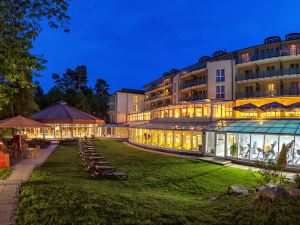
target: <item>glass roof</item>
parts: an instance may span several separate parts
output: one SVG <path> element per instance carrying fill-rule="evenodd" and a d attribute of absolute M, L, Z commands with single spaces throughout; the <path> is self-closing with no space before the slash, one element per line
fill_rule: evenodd
<path fill-rule="evenodd" d="M 220 128 L 219 131 L 248 133 L 266 133 L 287 134 L 295 134 L 300 135 L 300 120 L 287 120 L 281 119 L 283 120 L 244 120 L 235 122 L 225 127 Z"/>

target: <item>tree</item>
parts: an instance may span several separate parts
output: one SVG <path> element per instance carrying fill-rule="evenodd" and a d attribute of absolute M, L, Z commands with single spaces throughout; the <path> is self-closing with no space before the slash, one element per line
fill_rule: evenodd
<path fill-rule="evenodd" d="M 45 60 L 41 56 L 33 55 L 31 52 L 33 42 L 38 36 L 41 30 L 41 26 L 40 22 L 45 18 L 48 22 L 49 26 L 53 28 L 63 27 L 68 32 L 69 16 L 65 15 L 69 5 L 69 0 L 46 0 L 42 1 L 36 0 L 4 0 L 0 2 L 0 107 L 2 108 L 11 102 L 16 100 L 11 98 L 19 92 L 33 88 L 32 77 L 38 75 L 38 71 L 44 69 Z"/>
<path fill-rule="evenodd" d="M 107 118 L 107 111 L 108 107 L 107 105 L 109 97 L 109 92 L 108 94 L 109 89 L 109 85 L 106 81 L 102 79 L 98 79 L 96 82 L 94 90 L 95 90 L 96 101 L 98 102 L 98 108 L 97 106 L 98 116 L 103 119 Z"/>
<path fill-rule="evenodd" d="M 87 71 L 86 66 L 82 65 L 83 66 L 77 66 L 75 69 L 75 70 L 68 68 L 65 73 L 61 76 L 57 74 L 53 74 L 52 77 L 54 80 L 56 85 L 62 92 L 66 92 L 66 90 L 71 89 L 73 89 L 77 91 L 78 92 L 83 90 L 88 87 L 87 86 L 88 81 L 87 76 Z"/>

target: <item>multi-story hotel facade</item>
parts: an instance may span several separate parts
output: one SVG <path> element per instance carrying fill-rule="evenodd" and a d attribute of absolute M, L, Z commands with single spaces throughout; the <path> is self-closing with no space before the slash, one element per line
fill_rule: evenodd
<path fill-rule="evenodd" d="M 179 70 L 173 70 L 169 73 L 165 73 L 162 77 L 143 86 L 145 92 L 142 110 L 135 113 L 127 113 L 126 121 L 114 125 L 106 135 L 127 137 L 129 141 L 134 144 L 155 149 L 162 149 L 188 153 L 192 152 L 196 154 L 200 151 L 210 155 L 243 162 L 250 162 L 260 160 L 274 160 L 283 148 L 287 146 L 288 163 L 291 167 L 300 165 L 300 33 L 287 34 L 284 40 L 277 36 L 266 38 L 263 44 L 246 48 L 232 52 L 218 51 L 209 56 L 202 56 L 197 63 Z"/>

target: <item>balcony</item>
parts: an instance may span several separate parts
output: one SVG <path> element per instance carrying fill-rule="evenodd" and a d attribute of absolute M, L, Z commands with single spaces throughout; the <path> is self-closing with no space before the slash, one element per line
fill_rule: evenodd
<path fill-rule="evenodd" d="M 115 104 L 115 98 L 109 98 L 108 102 L 106 103 L 109 104 Z"/>
<path fill-rule="evenodd" d="M 273 78 L 277 78 L 275 77 L 281 78 L 286 76 L 299 75 L 300 73 L 300 68 L 292 68 L 288 69 L 282 69 L 276 70 L 264 71 L 248 74 L 240 74 L 236 76 L 236 81 L 243 81 L 256 79 Z"/>
<path fill-rule="evenodd" d="M 165 81 L 155 85 L 148 87 L 145 88 L 145 92 L 149 92 L 155 90 L 169 85 L 172 84 L 171 80 L 167 81 Z"/>
<path fill-rule="evenodd" d="M 300 54 L 300 48 L 285 48 L 283 49 L 279 49 L 273 50 L 266 52 L 250 54 L 247 56 L 240 57 L 236 60 L 236 64 L 240 64 L 258 60 L 262 60 L 275 57 L 291 56 L 295 56 Z"/>
<path fill-rule="evenodd" d="M 203 95 L 203 94 L 201 95 L 194 95 L 187 97 L 183 97 L 182 96 L 181 101 L 186 101 L 190 102 L 191 101 L 195 101 L 207 99 L 207 95 Z"/>
<path fill-rule="evenodd" d="M 107 113 L 110 113 L 115 112 L 115 109 L 113 109 L 109 108 L 108 110 L 107 108 Z"/>
<path fill-rule="evenodd" d="M 300 94 L 300 88 L 288 88 L 290 89 L 276 90 L 264 90 L 252 92 L 236 92 L 236 99 L 255 98 L 261 98 L 274 97 L 293 96 L 299 96 Z"/>
<path fill-rule="evenodd" d="M 170 93 L 168 94 L 161 94 L 153 96 L 151 96 L 145 99 L 144 101 L 146 102 L 159 99 L 171 97 L 173 95 Z"/>
<path fill-rule="evenodd" d="M 205 79 L 200 79 L 198 80 L 190 80 L 187 82 L 180 85 L 180 89 L 183 90 L 181 89 L 189 88 L 195 86 L 206 84 L 207 84 L 207 80 Z"/>

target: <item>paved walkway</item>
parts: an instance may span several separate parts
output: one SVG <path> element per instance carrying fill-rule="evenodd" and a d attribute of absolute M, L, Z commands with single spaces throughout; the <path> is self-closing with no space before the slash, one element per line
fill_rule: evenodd
<path fill-rule="evenodd" d="M 26 159 L 21 161 L 13 166 L 13 170 L 10 176 L 6 180 L 0 181 L 0 225 L 9 225 L 13 224 L 14 212 L 16 205 L 18 199 L 19 189 L 22 183 L 26 181 L 29 177 L 32 171 L 36 167 L 40 167 L 55 149 L 58 145 L 52 144 L 46 149 L 42 149 L 39 155 L 39 158 L 35 159 Z"/>

